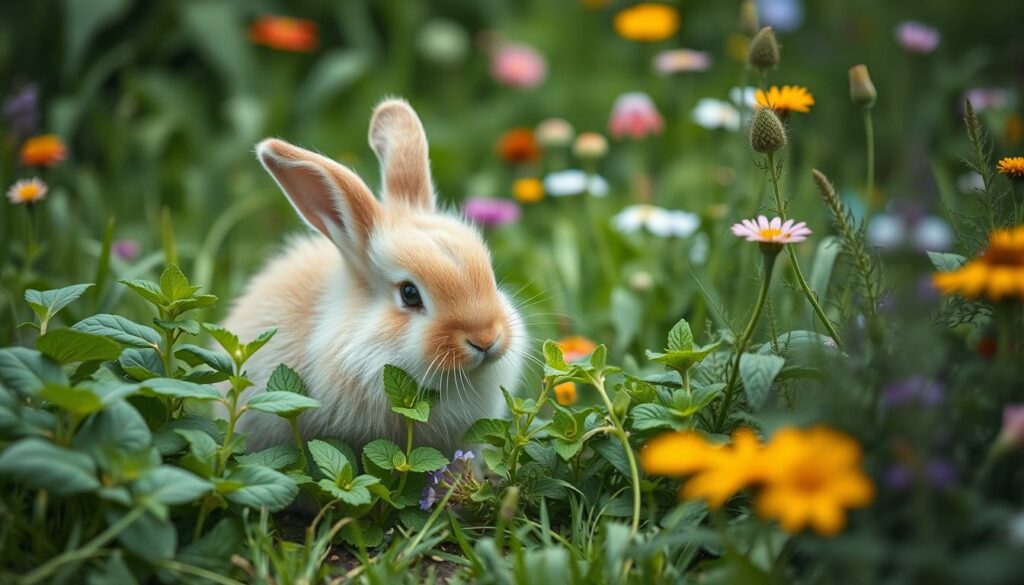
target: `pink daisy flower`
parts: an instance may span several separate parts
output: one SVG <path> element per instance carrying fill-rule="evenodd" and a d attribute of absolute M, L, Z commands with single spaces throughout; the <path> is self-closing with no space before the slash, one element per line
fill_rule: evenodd
<path fill-rule="evenodd" d="M 664 122 L 662 117 L 650 96 L 642 92 L 630 92 L 620 95 L 615 101 L 609 124 L 609 133 L 616 139 L 628 136 L 634 139 L 640 139 L 652 134 L 660 134 L 664 126 Z"/>
<path fill-rule="evenodd" d="M 753 242 L 782 244 L 793 243 L 803 241 L 812 233 L 805 222 L 796 223 L 791 219 L 784 222 L 778 217 L 770 220 L 762 214 L 757 220 L 745 219 L 731 227 L 733 235 L 744 238 L 748 241 Z"/>

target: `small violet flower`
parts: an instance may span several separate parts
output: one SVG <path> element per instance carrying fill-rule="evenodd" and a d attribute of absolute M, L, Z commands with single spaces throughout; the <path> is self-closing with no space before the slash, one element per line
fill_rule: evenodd
<path fill-rule="evenodd" d="M 474 197 L 467 200 L 464 205 L 464 213 L 468 219 L 481 225 L 491 227 L 515 223 L 520 218 L 520 207 L 514 202 L 509 200 Z"/>
<path fill-rule="evenodd" d="M 421 495 L 420 506 L 421 510 L 429 510 L 439 501 L 443 498 L 445 493 L 454 486 L 472 479 L 472 471 L 470 461 L 474 460 L 474 453 L 469 451 L 456 450 L 451 463 L 443 468 L 428 474 L 428 483 Z"/>
<path fill-rule="evenodd" d="M 916 21 L 904 21 L 897 26 L 895 32 L 896 39 L 903 48 L 908 52 L 916 54 L 928 54 L 934 51 L 938 46 L 941 39 L 941 35 L 937 29 Z"/>
<path fill-rule="evenodd" d="M 916 404 L 933 407 L 942 403 L 944 399 L 944 388 L 934 381 L 916 375 L 887 385 L 882 389 L 882 399 L 885 406 L 890 408 L 912 404 Z"/>

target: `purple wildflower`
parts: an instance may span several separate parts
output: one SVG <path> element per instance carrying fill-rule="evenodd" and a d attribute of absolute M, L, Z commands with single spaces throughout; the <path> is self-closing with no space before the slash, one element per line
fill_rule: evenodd
<path fill-rule="evenodd" d="M 944 396 L 944 390 L 940 384 L 920 376 L 913 376 L 887 385 L 883 390 L 883 402 L 887 408 L 891 408 L 914 403 L 926 406 L 936 406 L 942 403 Z"/>
<path fill-rule="evenodd" d="M 473 479 L 470 461 L 475 457 L 472 451 L 456 450 L 451 463 L 443 468 L 428 474 L 428 483 L 423 490 L 419 504 L 422 510 L 429 510 L 442 498 L 444 493 L 453 486 Z"/>
<path fill-rule="evenodd" d="M 114 255 L 119 258 L 127 261 L 131 261 L 137 258 L 140 252 L 140 245 L 138 241 L 133 239 L 121 239 L 113 242 L 112 245 L 111 250 Z"/>
<path fill-rule="evenodd" d="M 37 127 L 39 119 L 38 102 L 38 88 L 33 84 L 29 84 L 22 87 L 7 97 L 3 104 L 3 116 L 8 126 L 17 138 L 24 138 L 34 133 Z"/>
<path fill-rule="evenodd" d="M 466 201 L 464 205 L 464 213 L 468 219 L 485 226 L 498 226 L 517 222 L 520 216 L 520 208 L 514 201 L 506 200 L 474 197 Z"/>
<path fill-rule="evenodd" d="M 933 52 L 938 46 L 941 40 L 941 36 L 938 30 L 919 22 L 913 21 L 904 21 L 897 26 L 895 32 L 896 38 L 900 45 L 908 52 L 918 54 L 927 54 Z"/>

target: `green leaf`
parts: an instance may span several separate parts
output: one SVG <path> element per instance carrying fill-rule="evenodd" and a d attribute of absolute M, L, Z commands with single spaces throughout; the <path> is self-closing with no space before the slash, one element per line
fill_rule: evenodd
<path fill-rule="evenodd" d="M 211 436 L 216 443 L 222 440 L 221 432 L 216 423 L 206 416 L 186 415 L 184 417 L 170 420 L 162 424 L 155 432 L 153 438 L 153 444 L 163 456 L 173 455 L 183 450 L 188 444 L 184 437 L 175 432 L 181 429 L 192 429 L 201 431 Z"/>
<path fill-rule="evenodd" d="M 343 471 L 346 466 L 350 466 L 353 462 L 348 460 L 345 454 L 341 451 L 325 441 L 321 440 L 312 440 L 306 444 L 317 466 L 324 475 L 333 480 L 342 475 Z"/>
<path fill-rule="evenodd" d="M 175 525 L 170 519 L 157 517 L 152 512 L 146 512 L 137 519 L 118 535 L 118 542 L 128 550 L 145 560 L 152 562 L 173 557 L 177 546 L 177 531 Z M 122 518 L 127 512 L 117 509 L 110 509 L 107 513 L 107 524 L 114 524 Z"/>
<path fill-rule="evenodd" d="M 201 329 L 199 324 L 196 320 L 189 319 L 170 321 L 157 318 L 153 320 L 156 325 L 166 331 L 170 332 L 181 331 L 193 336 L 199 336 Z"/>
<path fill-rule="evenodd" d="M 682 399 L 674 403 L 678 415 L 685 416 L 690 416 L 700 411 L 718 397 L 725 390 L 725 383 L 718 383 L 692 389 L 687 396 L 685 390 L 678 390 L 673 394 L 673 398 L 685 396 L 684 400 Z"/>
<path fill-rule="evenodd" d="M 240 464 L 262 466 L 280 470 L 298 461 L 300 456 L 297 449 L 294 445 L 288 444 L 280 444 L 264 450 L 243 455 L 237 456 L 236 459 Z"/>
<path fill-rule="evenodd" d="M 145 420 L 136 408 L 127 402 L 121 401 L 112 404 L 87 419 L 79 429 L 74 438 L 73 444 L 76 450 L 83 451 L 90 454 L 103 465 L 110 453 L 138 453 L 148 451 L 153 441 L 153 436 Z"/>
<path fill-rule="evenodd" d="M 686 428 L 690 425 L 683 419 L 675 415 L 673 411 L 666 407 L 655 403 L 637 405 L 629 412 L 632 419 L 632 429 L 636 431 L 642 431 L 656 429 L 670 429 L 681 430 Z"/>
<path fill-rule="evenodd" d="M 90 0 L 84 2 L 80 0 L 63 0 L 65 18 L 61 20 L 64 24 L 65 39 L 63 64 L 65 73 L 76 73 L 81 71 L 80 67 L 81 61 L 87 54 L 90 43 L 102 29 L 120 18 L 131 6 L 131 0 Z"/>
<path fill-rule="evenodd" d="M 943 272 L 947 272 L 956 270 L 963 266 L 967 261 L 966 257 L 957 254 L 936 252 L 929 251 L 927 254 L 934 267 L 938 270 Z"/>
<path fill-rule="evenodd" d="M 284 474 L 267 467 L 241 465 L 232 470 L 227 479 L 232 484 L 242 486 L 226 493 L 225 497 L 233 503 L 244 506 L 256 508 L 265 507 L 271 512 L 279 511 L 291 503 L 298 492 L 298 487 L 294 481 Z"/>
<path fill-rule="evenodd" d="M 42 291 L 29 289 L 24 292 L 24 299 L 29 305 L 42 322 L 48 322 L 61 310 L 80 297 L 88 289 L 94 284 L 79 284 L 57 289 Z"/>
<path fill-rule="evenodd" d="M 170 506 L 188 503 L 196 500 L 201 496 L 213 489 L 212 484 L 183 469 L 168 465 L 161 465 L 151 471 L 132 485 L 133 492 L 144 500 Z"/>
<path fill-rule="evenodd" d="M 144 299 L 157 307 L 163 307 L 169 302 L 164 295 L 158 286 L 152 282 L 140 279 L 124 279 L 119 281 L 131 289 Z"/>
<path fill-rule="evenodd" d="M 306 391 L 302 379 L 296 372 L 286 365 L 282 363 L 277 366 L 268 380 L 266 387 L 267 391 L 280 391 L 296 393 L 305 395 Z"/>
<path fill-rule="evenodd" d="M 507 440 L 507 436 L 510 425 L 509 421 L 505 419 L 478 419 L 468 428 L 463 437 L 463 441 L 470 444 L 490 444 L 499 447 L 503 446 Z"/>
<path fill-rule="evenodd" d="M 385 365 L 383 372 L 384 389 L 393 407 L 409 407 L 414 404 L 418 393 L 418 386 L 415 380 L 403 370 L 397 367 L 390 365 Z"/>
<path fill-rule="evenodd" d="M 102 336 L 71 329 L 54 329 L 37 338 L 35 345 L 37 349 L 61 364 L 66 364 L 89 361 L 104 361 L 117 359 L 123 350 L 117 342 Z"/>
<path fill-rule="evenodd" d="M 367 51 L 361 49 L 347 48 L 328 51 L 314 64 L 303 85 L 295 93 L 297 111 L 305 111 L 314 110 L 324 105 L 333 97 L 338 95 L 366 73 L 370 68 L 372 61 Z"/>
<path fill-rule="evenodd" d="M 165 268 L 160 278 L 160 289 L 166 299 L 170 302 L 186 299 L 192 296 L 199 288 L 190 286 L 187 278 L 175 264 L 169 264 Z"/>
<path fill-rule="evenodd" d="M 102 409 L 104 405 L 102 399 L 87 386 L 75 387 L 64 385 L 47 384 L 36 394 L 41 398 L 64 410 L 82 417 Z"/>
<path fill-rule="evenodd" d="M 45 440 L 33 437 L 23 439 L 7 447 L 0 456 L 0 473 L 7 479 L 16 481 L 37 489 L 45 489 L 57 495 L 67 495 L 95 491 L 101 485 L 96 476 L 96 467 L 94 462 L 88 455 L 54 445 Z"/>
<path fill-rule="evenodd" d="M 152 328 L 134 322 L 117 315 L 105 314 L 99 314 L 87 318 L 75 324 L 71 329 L 106 337 L 124 345 L 137 348 L 158 348 L 161 340 L 160 334 Z"/>
<path fill-rule="evenodd" d="M 6 387 L 24 396 L 30 396 L 34 394 L 47 384 L 67 385 L 69 381 L 61 366 L 36 350 L 19 347 L 0 348 L 0 382 Z"/>
<path fill-rule="evenodd" d="M 204 322 L 203 326 L 225 351 L 234 359 L 240 356 L 240 351 L 241 344 L 237 335 L 218 325 Z"/>
<path fill-rule="evenodd" d="M 420 422 L 428 422 L 431 407 L 431 403 L 427 400 L 418 400 L 412 408 L 397 407 L 393 406 L 390 410 L 412 420 Z"/>
<path fill-rule="evenodd" d="M 363 456 L 372 463 L 385 470 L 391 470 L 395 469 L 394 461 L 396 454 L 401 454 L 402 452 L 399 446 L 390 440 L 384 439 L 378 439 L 367 444 L 363 450 Z"/>
<path fill-rule="evenodd" d="M 178 345 L 175 351 L 175 356 L 191 366 L 196 367 L 201 365 L 205 365 L 220 373 L 230 375 L 233 373 L 233 365 L 230 357 L 223 353 L 207 349 L 199 346 L 188 344 Z"/>
<path fill-rule="evenodd" d="M 589 359 L 590 366 L 595 369 L 602 370 L 606 366 L 607 350 L 605 344 L 599 344 L 592 353 Z"/>
<path fill-rule="evenodd" d="M 583 442 L 579 440 L 573 440 L 557 439 L 555 442 L 555 448 L 557 453 L 563 460 L 568 461 L 577 455 L 583 449 Z"/>
<path fill-rule="evenodd" d="M 146 380 L 152 378 L 157 378 L 164 375 L 163 364 L 160 354 L 154 349 L 145 349 L 129 348 L 123 351 L 118 361 L 118 365 L 130 376 L 136 380 Z"/>
<path fill-rule="evenodd" d="M 263 332 L 252 341 L 245 344 L 242 348 L 243 357 L 242 361 L 245 361 L 265 345 L 276 333 L 278 329 L 274 328 Z"/>
<path fill-rule="evenodd" d="M 554 340 L 546 340 L 543 345 L 543 351 L 545 359 L 546 370 L 549 368 L 555 372 L 564 373 L 569 371 L 570 367 L 566 362 L 560 347 Z"/>
<path fill-rule="evenodd" d="M 667 351 L 689 351 L 693 349 L 694 345 L 694 338 L 689 323 L 684 319 L 682 319 L 673 326 L 668 335 L 667 346 Z"/>
<path fill-rule="evenodd" d="M 416 447 L 410 453 L 408 459 L 408 464 L 411 471 L 418 472 L 425 472 L 440 470 L 451 462 L 438 450 L 430 447 Z"/>
<path fill-rule="evenodd" d="M 757 410 L 765 403 L 774 380 L 785 364 L 785 360 L 780 356 L 745 353 L 740 357 L 739 369 L 748 403 L 753 409 Z"/>
<path fill-rule="evenodd" d="M 688 371 L 692 366 L 699 363 L 718 348 L 722 342 L 720 341 L 700 348 L 687 351 L 686 350 L 670 351 L 666 353 L 657 353 L 646 350 L 646 355 L 648 359 L 661 363 L 680 372 L 681 375 Z"/>
<path fill-rule="evenodd" d="M 610 300 L 611 305 L 610 316 L 616 335 L 614 347 L 619 351 L 625 350 L 634 339 L 642 326 L 645 306 L 638 296 L 621 286 L 617 286 L 612 290 Z"/>
<path fill-rule="evenodd" d="M 170 378 L 152 378 L 138 384 L 142 390 L 160 396 L 186 399 L 207 400 L 217 400 L 221 398 L 219 391 L 212 386 L 197 384 Z"/>
<path fill-rule="evenodd" d="M 825 236 L 817 245 L 808 282 L 822 305 L 826 302 L 828 287 L 836 260 L 841 250 L 841 245 L 837 236 Z"/>
<path fill-rule="evenodd" d="M 362 478 L 371 478 L 374 484 L 378 479 L 371 476 L 359 476 L 352 481 L 348 486 L 344 487 L 325 479 L 319 481 L 318 485 L 331 495 L 350 505 L 356 506 L 368 504 L 372 501 L 372 497 L 367 485 L 357 484 L 356 481 Z"/>
<path fill-rule="evenodd" d="M 137 585 L 138 582 L 125 562 L 121 551 L 114 551 L 106 561 L 103 570 L 91 570 L 86 581 L 86 585 Z"/>
<path fill-rule="evenodd" d="M 181 314 L 192 310 L 212 307 L 217 304 L 218 298 L 214 295 L 203 294 L 205 295 L 196 295 L 189 298 L 176 301 L 167 306 L 169 310 Z"/>
<path fill-rule="evenodd" d="M 183 428 L 174 431 L 184 438 L 188 444 L 190 456 L 199 464 L 199 468 L 207 475 L 210 475 L 215 467 L 218 445 L 210 435 L 200 430 Z"/>
<path fill-rule="evenodd" d="M 319 401 L 303 395 L 291 392 L 263 392 L 251 396 L 245 406 L 251 409 L 274 414 L 286 418 L 291 418 L 306 410 L 319 407 Z"/>

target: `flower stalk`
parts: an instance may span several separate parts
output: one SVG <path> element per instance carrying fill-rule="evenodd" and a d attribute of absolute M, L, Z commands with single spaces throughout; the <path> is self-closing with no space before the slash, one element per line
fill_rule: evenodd
<path fill-rule="evenodd" d="M 614 428 L 613 433 L 619 441 L 626 454 L 630 470 L 633 500 L 633 506 L 630 535 L 635 536 L 639 530 L 641 499 L 641 490 L 639 474 L 639 470 L 634 452 L 629 442 L 628 435 L 618 417 L 615 413 L 615 409 L 605 387 L 605 379 L 603 374 L 596 374 L 591 373 L 588 377 L 600 395 L 608 411 L 608 417 Z"/>

